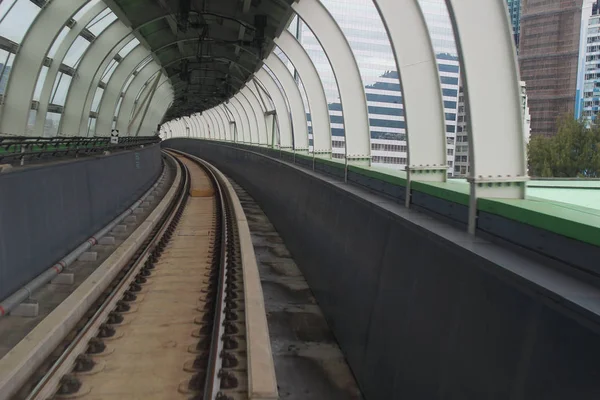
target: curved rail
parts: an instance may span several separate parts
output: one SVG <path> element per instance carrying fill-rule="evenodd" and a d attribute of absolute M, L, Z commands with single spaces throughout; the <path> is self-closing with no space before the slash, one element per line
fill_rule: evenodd
<path fill-rule="evenodd" d="M 71 341 L 53 352 L 60 353 L 55 360 L 45 361 L 49 365 L 42 371 L 30 371 L 32 375 L 40 374 L 42 378 L 35 382 L 31 381 L 21 388 L 21 394 L 26 393 L 24 397 L 29 400 L 50 398 L 56 394 L 66 394 L 78 392 L 82 384 L 71 375 L 71 371 L 79 371 L 87 361 L 81 356 L 92 347 L 97 345 L 93 338 L 100 337 L 111 328 L 109 320 L 114 316 L 113 311 L 123 307 L 127 297 L 133 297 L 143 283 L 164 250 L 174 231 L 186 206 L 190 190 L 191 177 L 187 167 L 177 158 L 169 156 L 178 166 L 179 173 L 174 183 L 177 187 L 175 194 L 170 200 L 159 220 L 115 278 L 113 282 L 107 281 L 107 288 L 100 290 L 97 299 L 85 302 L 89 307 L 79 312 L 84 318 L 76 325 L 80 327 L 74 331 L 67 329 L 59 342 L 70 333 Z M 235 237 L 235 218 L 230 196 L 223 186 L 223 177 L 218 175 L 209 164 L 197 159 L 193 159 L 204 171 L 212 182 L 215 191 L 218 237 L 215 237 L 215 246 L 219 245 L 212 263 L 217 268 L 214 300 L 208 301 L 214 309 L 208 353 L 208 361 L 203 381 L 198 383 L 196 389 L 201 390 L 204 399 L 214 399 L 223 398 L 222 389 L 231 387 L 231 382 L 237 385 L 236 378 L 223 371 L 223 356 L 228 316 L 232 315 L 235 303 L 229 296 L 236 273 L 231 269 L 235 265 L 238 241 Z"/>
<path fill-rule="evenodd" d="M 72 383 L 62 378 L 73 369 L 79 355 L 86 350 L 92 338 L 96 336 L 119 301 L 128 291 L 137 292 L 137 283 L 144 279 L 140 272 L 150 259 L 158 257 L 162 251 L 166 242 L 170 238 L 169 229 L 178 222 L 184 207 L 187 196 L 189 183 L 189 172 L 177 161 L 182 172 L 182 178 L 179 182 L 178 195 L 173 200 L 152 233 L 140 247 L 131 261 L 125 268 L 126 273 L 111 291 L 78 333 L 27 396 L 27 400 L 50 398 L 61 385 L 68 385 Z M 74 390 L 70 386 L 67 390 Z"/>
<path fill-rule="evenodd" d="M 189 226 L 198 226 L 197 221 L 213 221 L 210 229 L 217 229 L 206 240 L 210 260 L 202 273 L 209 279 L 205 283 L 201 322 L 193 321 L 203 327 L 198 332 L 199 341 L 190 352 L 198 354 L 191 370 L 187 361 L 183 369 L 194 376 L 185 375 L 185 381 L 179 384 L 179 395 L 192 393 L 203 399 L 229 399 L 232 394 L 248 388 L 248 399 L 276 399 L 277 392 L 264 308 L 251 240 L 243 212 L 227 178 L 207 162 L 186 154 L 173 151 L 179 157 L 167 156 L 178 168 L 173 185 L 159 205 L 122 246 L 69 297 L 16 347 L 23 346 L 14 352 L 12 362 L 19 367 L 19 372 L 9 374 L 11 383 L 0 380 L 0 400 L 16 395 L 29 400 L 51 398 L 57 394 L 83 396 L 94 383 L 112 382 L 110 372 L 103 378 L 101 369 L 94 375 L 78 374 L 94 367 L 95 354 L 102 352 L 108 345 L 103 342 L 114 335 L 124 315 L 129 310 L 149 276 L 159 285 L 161 273 L 151 275 L 156 263 L 179 263 L 186 246 L 180 237 L 189 235 Z M 201 168 L 205 182 L 212 184 L 212 203 L 193 200 L 196 191 L 192 190 L 191 163 L 177 158 L 183 156 Z M 126 355 L 131 344 L 117 335 L 122 355 Z M 212 204 L 212 214 L 198 214 L 201 204 Z M 141 303 L 153 293 L 142 291 Z M 186 220 L 185 225 L 177 228 L 179 220 Z M 171 386 L 165 384 L 164 389 L 167 393 Z M 95 381 L 85 376 L 98 376 Z M 251 282 L 249 290 L 246 286 L 246 281 Z M 245 265 L 250 265 L 250 274 Z"/>

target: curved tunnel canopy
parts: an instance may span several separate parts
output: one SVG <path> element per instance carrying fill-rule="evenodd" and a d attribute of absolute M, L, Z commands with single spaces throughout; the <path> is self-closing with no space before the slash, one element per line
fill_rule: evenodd
<path fill-rule="evenodd" d="M 323 54 L 320 62 L 330 64 L 339 95 L 343 140 L 344 153 L 334 154 L 347 164 L 371 165 L 371 155 L 369 107 L 359 65 L 351 43 L 323 0 L 5 0 L 0 3 L 0 95 L 0 133 L 6 135 L 55 136 L 107 136 L 113 128 L 123 135 L 189 136 L 274 147 L 321 158 L 332 158 L 332 129 L 327 125 L 329 112 L 323 78 L 317 75 L 317 62 L 306 55 L 295 36 L 283 33 L 295 16 L 311 31 Z M 469 126 L 468 133 L 472 213 L 477 197 L 524 198 L 526 173 L 521 94 L 514 45 L 504 0 L 438 0 L 446 5 L 456 43 Z M 404 117 L 406 136 L 406 177 L 410 188 L 410 181 L 445 181 L 449 163 L 443 92 L 431 38 L 419 0 L 372 0 L 372 7 L 380 19 L 391 49 L 402 94 L 398 111 Z"/>
<path fill-rule="evenodd" d="M 154 1 L 130 0 L 111 0 L 106 2 L 128 21 L 132 30 L 137 31 L 152 52 L 152 56 L 164 69 L 164 73 L 171 83 L 174 93 L 173 105 L 169 109 L 165 119 L 180 117 L 214 107 L 235 94 L 260 66 L 260 60 L 270 53 L 273 47 L 273 41 L 287 25 L 289 19 L 292 14 L 288 4 L 282 1 L 221 0 L 217 1 L 199 0 L 158 0 Z"/>

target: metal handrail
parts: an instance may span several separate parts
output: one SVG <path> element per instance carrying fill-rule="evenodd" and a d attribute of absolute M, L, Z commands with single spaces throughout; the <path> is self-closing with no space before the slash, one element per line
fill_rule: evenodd
<path fill-rule="evenodd" d="M 90 154 L 113 150 L 122 150 L 143 145 L 148 145 L 160 142 L 162 140 L 157 136 L 120 137 L 118 144 L 111 144 L 111 137 L 54 137 L 50 138 L 42 137 L 0 136 L 0 163 L 5 162 L 21 161 L 22 166 L 25 159 L 44 156 L 59 157 L 70 155 Z"/>

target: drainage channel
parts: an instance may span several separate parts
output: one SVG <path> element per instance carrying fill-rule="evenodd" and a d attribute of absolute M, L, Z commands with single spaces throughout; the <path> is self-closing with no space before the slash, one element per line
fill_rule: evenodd
<path fill-rule="evenodd" d="M 284 242 L 261 208 L 243 188 L 229 178 L 241 203 L 247 219 L 257 260 L 267 316 L 268 325 L 280 399 L 291 400 L 357 400 L 363 398 L 348 365 L 318 304 L 301 272 L 292 258 Z"/>

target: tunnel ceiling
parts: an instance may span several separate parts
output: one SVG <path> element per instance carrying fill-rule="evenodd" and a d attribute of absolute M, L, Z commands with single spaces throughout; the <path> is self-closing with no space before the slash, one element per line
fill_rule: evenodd
<path fill-rule="evenodd" d="M 208 109 L 222 102 L 235 94 L 262 64 L 262 60 L 272 51 L 274 38 L 286 27 L 292 14 L 290 6 L 293 0 L 115 0 L 108 2 L 116 13 L 124 16 L 145 45 L 150 47 L 155 61 L 161 64 L 174 89 L 174 100 L 164 119 L 168 120 Z"/>

